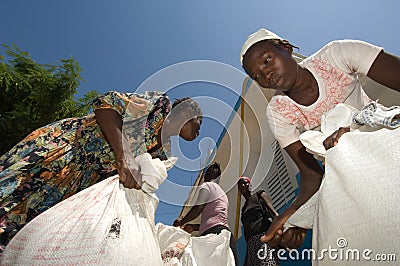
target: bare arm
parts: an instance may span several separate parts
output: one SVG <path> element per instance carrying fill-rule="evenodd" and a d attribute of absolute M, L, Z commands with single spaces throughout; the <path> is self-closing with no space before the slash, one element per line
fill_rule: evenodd
<path fill-rule="evenodd" d="M 206 204 L 201 204 L 203 205 L 197 205 L 192 207 L 188 213 L 187 213 L 185 217 L 182 218 L 182 223 L 184 224 L 190 221 L 191 221 L 196 218 L 201 214 L 204 209 Z"/>
<path fill-rule="evenodd" d="M 125 187 L 130 188 L 134 188 L 139 189 L 140 187 L 139 183 L 134 180 L 140 180 L 140 174 L 138 170 L 136 165 L 132 165 L 133 157 L 127 160 L 124 155 L 123 148 L 122 120 L 122 118 L 114 109 L 96 109 L 95 114 L 96 120 L 100 127 L 108 142 L 112 148 L 115 154 L 117 168 L 119 176 L 120 181 Z M 129 168 L 133 168 L 130 172 Z"/>
<path fill-rule="evenodd" d="M 382 50 L 378 55 L 371 67 L 367 75 L 375 81 L 392 89 L 400 92 L 400 58 L 393 55 L 389 54 Z M 349 132 L 351 130 L 348 128 L 339 128 L 339 129 L 332 134 L 332 135 L 325 139 L 324 144 L 326 150 L 333 147 L 337 145 L 339 138 L 345 133 Z M 394 119 L 398 119 L 398 117 L 394 117 Z"/>
<path fill-rule="evenodd" d="M 323 141 L 323 144 L 326 150 L 327 150 L 337 145 L 339 140 L 342 135 L 348 132 L 350 132 L 350 127 L 341 127 L 333 133 Z"/>
<path fill-rule="evenodd" d="M 196 205 L 192 207 L 189 211 L 183 218 L 179 218 L 174 221 L 173 225 L 176 226 L 182 226 L 187 223 L 194 219 L 200 215 L 204 209 L 206 204 L 201 204 L 203 205 Z"/>
<path fill-rule="evenodd" d="M 197 204 L 191 208 L 187 214 L 182 218 L 179 218 L 175 220 L 173 225 L 176 226 L 181 226 L 187 223 L 196 218 L 201 214 L 205 207 L 208 201 L 209 197 L 209 191 L 203 188 L 199 190 L 199 195 L 197 200 Z"/>
<path fill-rule="evenodd" d="M 120 115 L 116 111 L 112 109 L 96 109 L 95 114 L 96 120 L 105 136 L 108 142 L 111 146 L 117 158 L 121 158 L 123 156 L 122 137 L 122 119 Z"/>
<path fill-rule="evenodd" d="M 200 225 L 198 224 L 185 224 L 183 228 L 183 230 L 189 233 L 192 233 L 194 231 L 199 231 Z"/>
<path fill-rule="evenodd" d="M 392 89 L 400 92 L 400 58 L 385 52 L 383 49 L 378 55 L 371 67 L 367 75 L 369 77 L 375 81 Z"/>
<path fill-rule="evenodd" d="M 323 171 L 322 169 L 316 160 L 311 154 L 307 152 L 303 144 L 299 141 L 298 141 L 285 148 L 285 149 L 296 164 L 299 170 L 301 177 L 300 188 L 299 195 L 289 208 L 291 214 L 293 213 L 309 199 L 319 188 L 323 175 Z"/>
<path fill-rule="evenodd" d="M 300 189 L 299 194 L 294 202 L 281 214 L 275 218 L 265 236 L 260 239 L 264 242 L 267 242 L 271 240 L 276 243 L 279 243 L 282 238 L 282 229 L 284 224 L 292 214 L 310 198 L 319 188 L 322 178 L 324 172 L 312 155 L 308 153 L 303 145 L 300 141 L 298 141 L 285 148 L 285 149 L 298 167 L 301 175 Z"/>
<path fill-rule="evenodd" d="M 274 208 L 272 204 L 272 202 L 270 198 L 268 196 L 265 191 L 261 193 L 261 197 L 262 197 L 266 205 L 269 210 L 274 216 L 278 216 L 279 215 L 275 209 Z"/>

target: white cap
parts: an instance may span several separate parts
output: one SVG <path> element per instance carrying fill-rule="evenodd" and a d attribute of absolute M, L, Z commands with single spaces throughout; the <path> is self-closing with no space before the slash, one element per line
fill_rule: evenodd
<path fill-rule="evenodd" d="M 263 40 L 272 39 L 283 40 L 283 39 L 274 33 L 268 30 L 261 28 L 263 29 L 260 29 L 256 32 L 248 36 L 247 40 L 245 42 L 242 47 L 240 55 L 240 61 L 243 66 L 243 57 L 250 47 L 256 43 Z"/>

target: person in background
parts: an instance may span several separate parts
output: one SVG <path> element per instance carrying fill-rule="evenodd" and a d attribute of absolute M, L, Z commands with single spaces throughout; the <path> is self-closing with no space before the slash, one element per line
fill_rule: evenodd
<path fill-rule="evenodd" d="M 306 130 L 317 130 L 320 126 L 322 114 L 332 109 L 339 103 L 344 103 L 356 108 L 360 109 L 371 101 L 360 85 L 359 75 L 365 75 L 379 83 L 400 92 L 400 58 L 388 53 L 382 48 L 359 40 L 341 40 L 331 42 L 309 57 L 298 63 L 292 55 L 295 46 L 271 31 L 265 29 L 261 29 L 249 36 L 242 47 L 240 58 L 243 68 L 250 77 L 262 87 L 277 90 L 268 105 L 267 112 L 268 121 L 273 133 L 280 144 L 287 152 L 296 164 L 300 172 L 301 178 L 299 195 L 291 205 L 274 220 L 266 234 L 262 238 L 263 242 L 268 242 L 273 246 L 277 245 L 285 238 L 286 243 L 300 242 L 300 235 L 287 231 L 293 235 L 285 235 L 282 230 L 284 224 L 290 216 L 312 196 L 319 189 L 324 171 L 317 161 L 305 148 L 299 139 L 299 135 Z M 324 143 L 326 148 L 333 146 L 344 130 L 332 134 Z"/>
<path fill-rule="evenodd" d="M 199 188 L 199 193 L 196 205 L 192 207 L 184 217 L 176 219 L 172 225 L 182 227 L 187 231 L 190 232 L 194 230 L 198 230 L 201 236 L 209 234 L 219 234 L 223 229 L 231 231 L 228 224 L 228 208 L 229 204 L 227 196 L 218 183 L 218 179 L 221 175 L 220 165 L 216 162 L 208 167 L 204 175 L 204 183 Z M 238 265 L 238 255 L 236 241 L 232 233 L 231 232 L 230 243 L 230 249 L 231 249 L 235 259 L 235 264 Z M 200 215 L 201 213 L 201 221 L 199 226 L 190 224 L 191 225 L 184 226 L 184 225 L 191 221 Z"/>
<path fill-rule="evenodd" d="M 198 136 L 202 120 L 202 113 L 200 107 L 194 100 L 188 98 L 178 99 L 172 105 L 169 98 L 164 92 L 147 92 L 143 94 L 129 93 L 121 93 L 113 91 L 94 99 L 94 113 L 80 118 L 68 118 L 45 126 L 34 131 L 0 158 L 0 253 L 15 234 L 32 219 L 61 201 L 92 185 L 118 173 L 120 181 L 125 187 L 139 189 L 141 176 L 134 157 L 147 152 L 154 158 L 168 161 L 169 147 L 169 140 L 171 136 L 178 135 L 189 142 Z"/>
<path fill-rule="evenodd" d="M 274 208 L 270 199 L 264 190 L 260 190 L 252 194 L 249 188 L 252 180 L 248 177 L 243 176 L 239 178 L 237 183 L 239 192 L 246 200 L 241 210 L 241 221 L 243 226 L 246 243 L 246 255 L 244 265 L 260 266 L 263 265 L 268 266 L 279 265 L 279 260 L 277 256 L 276 251 L 272 251 L 270 246 L 266 243 L 261 242 L 260 238 L 265 234 L 272 222 L 272 221 L 278 214 Z M 258 252 L 263 249 L 262 253 Z"/>

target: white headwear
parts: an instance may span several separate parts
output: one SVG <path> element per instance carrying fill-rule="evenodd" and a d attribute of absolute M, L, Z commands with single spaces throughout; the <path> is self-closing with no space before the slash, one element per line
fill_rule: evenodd
<path fill-rule="evenodd" d="M 283 39 L 274 33 L 268 30 L 261 28 L 256 32 L 248 36 L 247 40 L 245 42 L 242 47 L 240 55 L 240 61 L 243 66 L 243 57 L 250 47 L 256 43 L 263 40 L 272 39 L 283 40 Z"/>

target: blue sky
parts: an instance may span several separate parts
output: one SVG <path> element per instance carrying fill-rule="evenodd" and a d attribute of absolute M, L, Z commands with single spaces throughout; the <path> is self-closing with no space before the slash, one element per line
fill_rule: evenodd
<path fill-rule="evenodd" d="M 367 0 L 336 0 L 332 1 L 306 0 L 271 1 L 259 0 L 240 1 L 234 0 L 171 1 L 95 0 L 71 0 L 67 1 L 45 0 L 30 1 L 2 0 L 0 4 L 0 43 L 10 45 L 14 43 L 27 52 L 39 63 L 54 63 L 61 59 L 72 57 L 81 65 L 83 81 L 80 86 L 77 97 L 89 90 L 96 89 L 102 93 L 111 90 L 127 91 L 146 90 L 156 90 L 167 91 L 172 98 L 197 97 L 205 111 L 206 116 L 199 139 L 191 143 L 177 142 L 184 158 L 175 169 L 170 171 L 169 183 L 187 186 L 193 182 L 208 150 L 214 145 L 225 122 L 223 114 L 227 114 L 236 101 L 244 75 L 239 63 L 239 52 L 242 44 L 248 35 L 262 27 L 270 29 L 300 48 L 298 52 L 304 55 L 310 55 L 331 40 L 348 38 L 359 39 L 384 47 L 388 52 L 400 55 L 399 14 L 400 1 L 396 0 L 371 1 Z M 155 220 L 170 225 L 181 209 L 178 205 L 186 199 L 186 192 L 166 185 L 161 192 L 161 201 Z"/>

